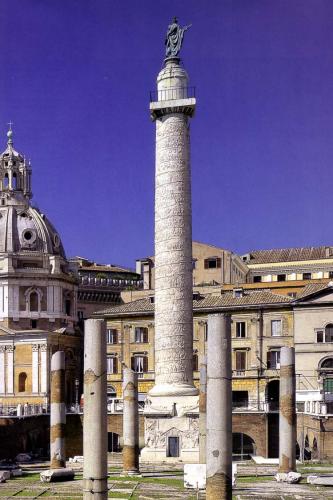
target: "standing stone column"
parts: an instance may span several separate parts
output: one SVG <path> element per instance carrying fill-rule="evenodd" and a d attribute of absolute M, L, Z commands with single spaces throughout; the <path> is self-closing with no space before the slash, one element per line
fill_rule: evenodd
<path fill-rule="evenodd" d="M 65 401 L 65 355 L 64 351 L 57 351 L 52 355 L 51 362 L 51 401 L 50 424 L 50 456 L 51 460 L 50 467 L 52 469 L 66 468 L 65 443 L 66 408 Z"/>
<path fill-rule="evenodd" d="M 150 107 L 152 116 L 156 123 L 156 163 L 155 186 L 155 385 L 150 392 L 151 396 L 186 395 L 196 395 L 197 391 L 193 385 L 193 334 L 192 263 L 192 224 L 189 116 L 194 115 L 195 99 L 187 99 L 188 75 L 179 63 L 179 57 L 166 59 L 164 67 L 157 77 L 158 93 L 158 102 L 152 102 Z"/>
<path fill-rule="evenodd" d="M 200 367 L 199 365 L 200 373 L 200 381 L 199 404 L 199 463 L 204 464 L 206 463 L 206 404 L 207 382 L 207 355 L 201 355 L 199 359 Z"/>
<path fill-rule="evenodd" d="M 295 364 L 295 351 L 293 347 L 282 347 L 280 355 L 280 397 L 279 420 L 279 472 L 286 473 L 296 471 L 296 387 Z"/>
<path fill-rule="evenodd" d="M 123 469 L 124 473 L 130 475 L 139 473 L 139 426 L 138 403 L 138 386 L 137 373 L 126 367 L 123 368 L 123 399 L 124 403 L 123 414 L 123 438 L 124 442 L 123 449 Z"/>
<path fill-rule="evenodd" d="M 105 321 L 98 319 L 87 319 L 85 323 L 84 346 L 84 415 L 83 438 L 84 465 L 83 474 L 83 500 L 89 500 L 93 499 L 98 500 L 107 499 L 108 495 L 107 478 L 107 389 L 106 362 L 106 334 Z"/>
<path fill-rule="evenodd" d="M 231 380 L 232 376 L 231 363 L 231 322 L 229 316 L 221 314 L 213 314 L 208 316 L 208 331 L 207 376 L 207 434 L 206 469 L 207 473 L 206 492 L 206 500 L 230 500 L 232 496 L 232 391 Z"/>

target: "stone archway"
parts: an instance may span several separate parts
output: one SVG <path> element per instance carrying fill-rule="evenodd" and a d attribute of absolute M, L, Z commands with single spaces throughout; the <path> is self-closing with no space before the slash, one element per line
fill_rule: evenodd
<path fill-rule="evenodd" d="M 236 433 L 236 432 L 232 434 L 233 440 L 233 460 L 247 460 L 251 459 L 251 455 L 255 454 L 255 443 L 253 439 L 248 435 L 244 433 Z"/>

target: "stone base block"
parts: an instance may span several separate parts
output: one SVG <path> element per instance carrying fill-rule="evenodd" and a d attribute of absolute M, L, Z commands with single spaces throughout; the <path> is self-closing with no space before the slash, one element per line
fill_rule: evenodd
<path fill-rule="evenodd" d="M 140 461 L 142 463 L 158 463 L 173 464 L 182 463 L 199 464 L 199 450 L 185 450 L 181 451 L 180 456 L 176 457 L 170 457 L 166 456 L 166 449 L 153 449 L 145 447 L 141 450 Z"/>
<path fill-rule="evenodd" d="M 275 477 L 275 478 L 277 482 L 285 482 L 290 484 L 297 483 L 301 480 L 301 474 L 296 472 L 290 472 L 288 473 L 277 473 Z"/>
<path fill-rule="evenodd" d="M 57 482 L 73 480 L 74 478 L 74 472 L 72 469 L 68 468 L 63 468 L 59 469 L 51 469 L 44 471 L 40 473 L 40 478 L 41 482 Z"/>
<path fill-rule="evenodd" d="M 19 477 L 23 475 L 23 473 L 22 469 L 18 468 L 16 469 L 12 469 L 10 472 L 12 477 Z"/>
<path fill-rule="evenodd" d="M 1 470 L 3 471 L 0 471 L 0 483 L 6 482 L 7 479 L 10 479 L 10 471 L 5 470 Z"/>
<path fill-rule="evenodd" d="M 184 464 L 184 488 L 201 489 L 205 489 L 206 485 L 206 464 Z"/>
<path fill-rule="evenodd" d="M 321 476 L 311 475 L 307 477 L 307 483 L 315 485 L 328 486 L 333 486 L 333 475 Z"/>

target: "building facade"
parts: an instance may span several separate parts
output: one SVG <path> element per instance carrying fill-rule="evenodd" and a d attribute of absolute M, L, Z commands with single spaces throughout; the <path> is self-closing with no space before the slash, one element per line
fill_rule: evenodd
<path fill-rule="evenodd" d="M 31 167 L 22 155 L 15 150 L 13 144 L 13 132 L 9 130 L 6 150 L 0 155 L 0 405 L 11 405 L 24 404 L 47 405 L 49 401 L 49 382 L 50 360 L 53 352 L 62 348 L 66 354 L 66 385 L 68 402 L 74 401 L 75 380 L 79 377 L 82 357 L 81 346 L 81 335 L 77 327 L 77 281 L 70 272 L 60 236 L 46 216 L 31 204 L 32 193 L 31 184 Z"/>

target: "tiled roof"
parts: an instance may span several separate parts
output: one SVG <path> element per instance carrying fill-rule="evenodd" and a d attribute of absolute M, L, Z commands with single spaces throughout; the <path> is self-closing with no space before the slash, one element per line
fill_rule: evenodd
<path fill-rule="evenodd" d="M 330 287 L 328 283 L 313 283 L 306 285 L 297 295 L 297 300 L 308 296 L 321 291 Z"/>
<path fill-rule="evenodd" d="M 203 296 L 201 298 L 193 300 L 193 307 L 195 311 L 209 309 L 232 308 L 243 307 L 241 306 L 262 305 L 287 304 L 291 302 L 291 298 L 285 295 L 281 295 L 267 291 L 252 291 L 250 292 L 244 292 L 243 297 L 234 297 L 232 292 L 228 292 L 224 293 L 220 296 L 211 295 Z M 99 316 L 115 316 L 124 314 L 143 313 L 154 313 L 154 304 L 149 297 L 138 300 L 109 308 L 103 311 L 99 311 L 95 314 Z"/>
<path fill-rule="evenodd" d="M 333 257 L 333 247 L 319 246 L 321 247 L 284 248 L 286 249 L 257 250 L 249 252 L 251 257 L 248 263 L 249 265 L 254 264 L 261 264 L 281 262 L 286 262 L 301 261 L 323 259 Z"/>

